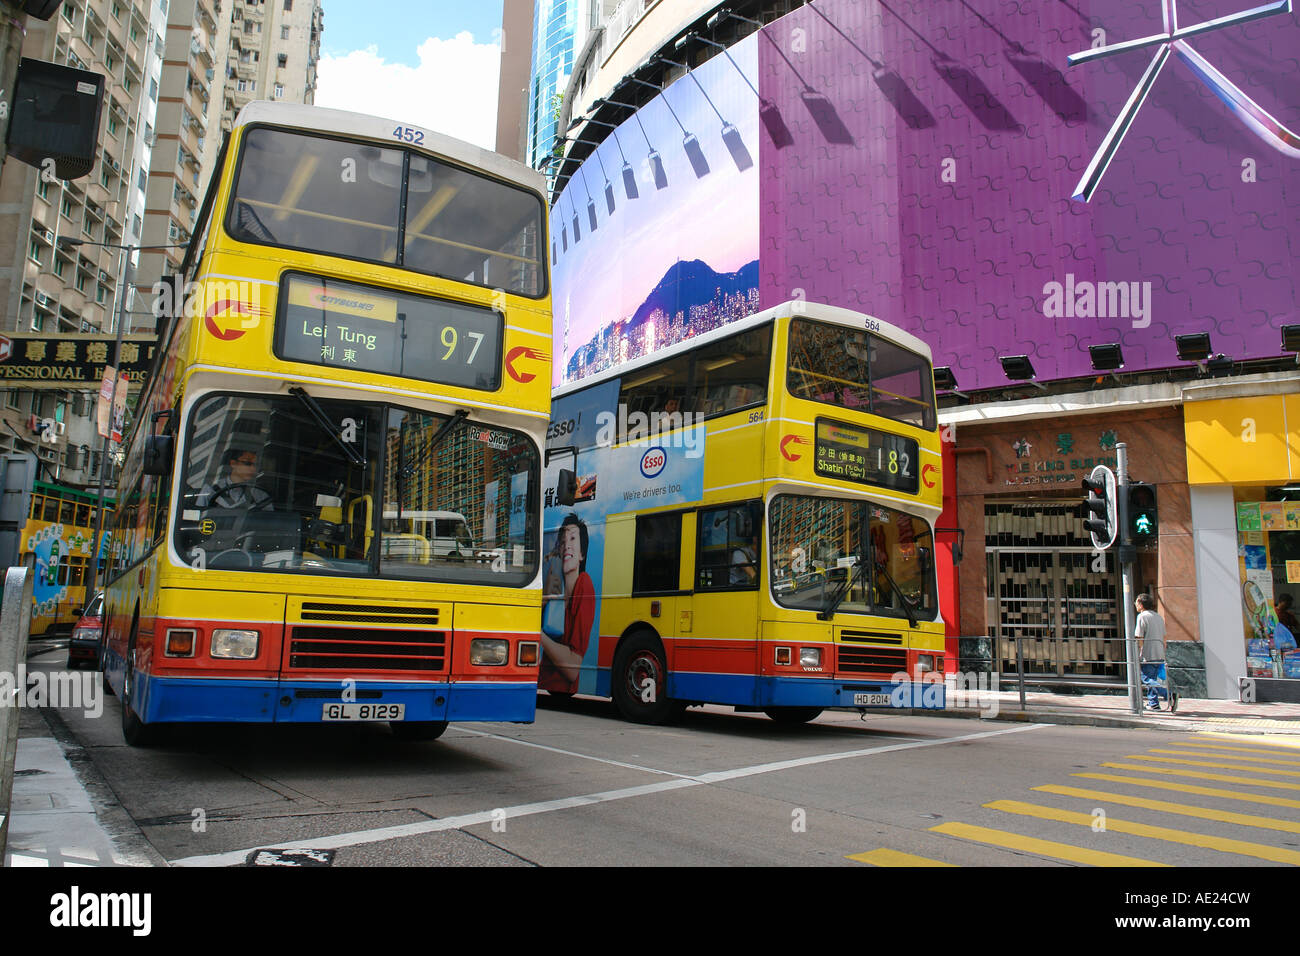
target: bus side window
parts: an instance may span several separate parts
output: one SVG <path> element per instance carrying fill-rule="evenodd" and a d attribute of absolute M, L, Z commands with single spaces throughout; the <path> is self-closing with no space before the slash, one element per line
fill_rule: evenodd
<path fill-rule="evenodd" d="M 59 503 L 57 499 L 50 497 L 46 497 L 44 504 L 44 508 L 42 520 L 53 523 L 58 520 Z"/>
<path fill-rule="evenodd" d="M 44 501 L 44 497 L 39 495 L 33 495 L 31 504 L 30 517 L 36 520 L 40 520 L 43 512 Z"/>
<path fill-rule="evenodd" d="M 682 513 L 639 516 L 636 520 L 633 580 L 632 589 L 634 594 L 645 593 L 672 592 L 678 591 Z"/>

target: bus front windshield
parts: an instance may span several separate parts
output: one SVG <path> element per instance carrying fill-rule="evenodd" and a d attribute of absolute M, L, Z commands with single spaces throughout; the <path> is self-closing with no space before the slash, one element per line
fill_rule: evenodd
<path fill-rule="evenodd" d="M 790 325 L 788 387 L 793 396 L 881 416 L 928 430 L 934 430 L 936 418 L 931 365 L 926 359 L 877 335 L 845 326 L 797 318 Z"/>
<path fill-rule="evenodd" d="M 544 231 L 541 199 L 531 192 L 397 146 L 385 147 L 257 126 L 244 134 L 237 178 L 226 221 L 227 232 L 236 240 L 376 262 L 535 298 L 545 294 L 546 276 L 542 252 Z"/>
<path fill-rule="evenodd" d="M 925 519 L 866 501 L 782 494 L 774 499 L 769 510 L 773 594 L 778 603 L 785 607 L 817 611 L 828 616 L 835 613 L 873 614 L 932 621 L 937 613 L 932 532 Z"/>
<path fill-rule="evenodd" d="M 181 558 L 195 568 L 419 579 L 522 587 L 533 580 L 538 564 L 536 513 L 539 497 L 539 457 L 534 442 L 522 432 L 477 423 L 463 413 L 446 416 L 395 406 L 316 398 L 296 387 L 290 395 L 260 396 L 217 394 L 203 397 L 191 414 L 183 453 L 182 488 L 173 541 Z"/>

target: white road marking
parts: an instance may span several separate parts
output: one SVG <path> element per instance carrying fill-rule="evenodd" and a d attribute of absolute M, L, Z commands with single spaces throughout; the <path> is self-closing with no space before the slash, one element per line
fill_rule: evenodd
<path fill-rule="evenodd" d="M 273 841 L 277 849 L 336 849 L 367 844 L 490 823 L 504 816 L 510 819 L 672 791 L 834 761 L 968 741 L 1030 731 L 1051 725 L 1028 724 L 1009 728 L 935 740 L 910 742 L 836 753 L 818 755 L 709 773 L 693 777 L 680 776 L 650 784 L 504 808 L 499 808 L 421 822 L 313 838 L 285 843 Z M 250 854 L 265 847 L 257 846 L 233 851 L 170 860 L 170 866 L 233 866 L 243 864 Z"/>

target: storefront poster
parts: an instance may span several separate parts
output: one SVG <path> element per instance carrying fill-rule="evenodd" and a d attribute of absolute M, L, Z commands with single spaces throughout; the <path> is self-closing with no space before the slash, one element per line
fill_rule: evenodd
<path fill-rule="evenodd" d="M 1238 502 L 1237 507 L 1237 530 L 1242 531 L 1261 531 L 1261 524 L 1259 506 L 1259 502 Z"/>
<path fill-rule="evenodd" d="M 1286 530 L 1300 530 L 1300 504 L 1287 503 L 1285 507 L 1285 524 Z"/>
<path fill-rule="evenodd" d="M 1284 507 L 1282 502 L 1264 502 L 1259 505 L 1260 521 L 1262 530 L 1271 532 L 1284 530 L 1285 524 Z"/>
<path fill-rule="evenodd" d="M 1288 560 L 1286 563 L 1286 578 L 1288 583 L 1295 583 L 1300 584 L 1300 560 Z"/>
<path fill-rule="evenodd" d="M 1242 548 L 1242 555 L 1245 560 L 1245 565 L 1248 571 L 1253 570 L 1266 570 L 1267 566 L 1266 550 L 1263 546 L 1247 545 Z"/>

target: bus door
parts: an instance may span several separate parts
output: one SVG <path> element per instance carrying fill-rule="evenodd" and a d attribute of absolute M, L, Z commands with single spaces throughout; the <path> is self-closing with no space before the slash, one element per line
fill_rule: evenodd
<path fill-rule="evenodd" d="M 754 501 L 699 508 L 692 517 L 695 523 L 693 593 L 678 602 L 680 636 L 673 666 L 676 686 L 669 689 L 673 696 L 744 705 L 757 705 L 758 637 L 758 594 L 762 583 L 763 527 L 761 502 Z M 684 548 L 683 562 L 691 560 Z"/>

